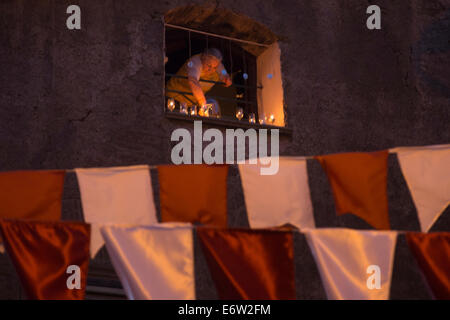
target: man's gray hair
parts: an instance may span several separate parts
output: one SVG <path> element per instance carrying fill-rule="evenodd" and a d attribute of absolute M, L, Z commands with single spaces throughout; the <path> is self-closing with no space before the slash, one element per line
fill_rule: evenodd
<path fill-rule="evenodd" d="M 219 50 L 215 48 L 207 48 L 202 54 L 209 55 L 216 57 L 218 60 L 222 61 L 223 58 L 221 53 L 220 50 Z"/>

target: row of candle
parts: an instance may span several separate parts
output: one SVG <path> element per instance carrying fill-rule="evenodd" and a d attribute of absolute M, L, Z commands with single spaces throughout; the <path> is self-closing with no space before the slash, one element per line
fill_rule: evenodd
<path fill-rule="evenodd" d="M 269 117 L 262 115 L 263 116 L 259 119 L 259 123 L 262 124 L 269 123 L 267 124 L 272 124 L 275 122 L 275 118 L 273 114 L 272 113 Z M 244 112 L 243 113 L 243 108 L 237 108 L 236 114 L 236 118 L 239 120 L 241 120 L 243 118 Z M 248 119 L 250 123 L 255 123 L 255 114 L 253 113 L 249 113 L 249 117 Z"/>
<path fill-rule="evenodd" d="M 189 114 L 195 117 L 198 113 L 197 109 L 198 107 L 194 105 L 190 107 L 190 111 L 188 113 L 188 108 L 186 103 L 180 103 L 180 113 Z M 269 117 L 262 115 L 259 120 L 259 124 L 272 124 L 275 122 L 275 118 L 272 113 Z M 168 109 L 172 112 L 175 108 L 175 103 L 174 99 L 170 98 L 167 103 Z M 236 117 L 239 121 L 243 118 L 244 114 L 243 108 L 237 108 L 236 113 Z M 249 113 L 248 117 L 249 123 L 255 123 L 256 121 L 254 113 Z M 205 108 L 203 112 L 203 116 L 209 117 L 209 108 Z"/>

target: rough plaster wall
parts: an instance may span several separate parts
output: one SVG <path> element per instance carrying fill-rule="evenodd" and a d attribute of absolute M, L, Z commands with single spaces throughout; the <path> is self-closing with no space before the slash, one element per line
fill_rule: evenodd
<path fill-rule="evenodd" d="M 0 170 L 61 168 L 169 163 L 171 149 L 170 134 L 176 127 L 185 127 L 192 131 L 192 124 L 163 118 L 163 28 L 160 16 L 178 6 L 204 1 L 106 1 L 76 1 L 82 9 L 82 31 L 70 31 L 65 28 L 66 8 L 72 1 L 41 1 L 30 4 L 24 0 L 4 0 L 0 5 Z M 293 131 L 292 136 L 281 136 L 280 151 L 282 155 L 310 155 L 348 151 L 371 151 L 395 146 L 450 143 L 449 83 L 450 63 L 448 36 L 450 21 L 450 0 L 434 1 L 424 0 L 402 1 L 380 0 L 376 2 L 382 9 L 382 30 L 370 31 L 365 27 L 366 7 L 374 1 L 315 1 L 311 0 L 245 1 L 215 1 L 211 3 L 247 16 L 268 27 L 280 40 L 282 70 L 288 125 Z M 318 219 L 323 219 L 323 225 L 368 227 L 352 216 L 334 217 L 330 191 L 317 163 L 309 163 L 313 199 Z M 390 156 L 390 208 L 413 229 L 418 225 L 409 194 L 402 181 L 396 158 Z M 244 226 L 247 222 L 238 172 L 234 169 L 230 171 L 229 192 L 230 226 Z M 403 248 L 396 253 L 403 258 L 392 289 L 395 297 L 404 297 L 416 292 L 401 275 L 418 273 L 401 241 Z M 21 298 L 21 290 L 6 256 L 0 258 L 0 298 Z M 66 220 L 81 218 L 81 209 L 75 176 L 68 174 L 64 197 L 63 216 Z M 107 278 L 115 278 L 104 249 L 92 263 L 90 273 Z M 201 297 L 211 297 L 215 294 L 202 259 L 197 249 L 197 264 L 205 273 L 198 289 Z M 315 271 L 300 236 L 295 242 L 299 253 L 296 267 Z M 320 286 L 305 291 L 300 285 L 299 297 L 324 297 Z M 449 231 L 448 209 L 435 228 Z"/>

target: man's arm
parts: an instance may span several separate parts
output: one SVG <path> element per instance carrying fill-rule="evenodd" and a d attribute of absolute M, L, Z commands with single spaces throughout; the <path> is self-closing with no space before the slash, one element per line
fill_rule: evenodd
<path fill-rule="evenodd" d="M 201 108 L 205 103 L 206 105 L 206 99 L 202 89 L 199 82 L 200 77 L 202 68 L 202 64 L 200 59 L 198 55 L 193 57 L 188 61 L 192 62 L 188 70 L 187 74 L 188 78 L 188 82 L 192 93 L 198 102 Z"/>
<path fill-rule="evenodd" d="M 231 78 L 224 67 L 222 63 L 220 63 L 217 68 L 216 71 L 219 75 L 220 82 L 221 81 L 225 83 L 225 87 L 227 87 L 231 86 L 232 82 Z"/>
<path fill-rule="evenodd" d="M 206 99 L 204 95 L 203 91 L 200 85 L 198 80 L 194 77 L 190 76 L 188 76 L 188 81 L 192 92 L 194 96 L 197 100 L 200 106 L 202 106 L 206 104 Z"/>

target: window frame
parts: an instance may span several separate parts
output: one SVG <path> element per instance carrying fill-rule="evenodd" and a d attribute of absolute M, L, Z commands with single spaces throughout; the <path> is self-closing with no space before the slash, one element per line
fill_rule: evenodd
<path fill-rule="evenodd" d="M 266 124 L 268 123 L 261 124 L 257 121 L 254 123 L 250 123 L 249 121 L 225 118 L 203 117 L 202 116 L 185 114 L 178 112 L 168 110 L 166 103 L 166 77 L 175 75 L 176 74 L 166 73 L 165 63 L 166 53 L 166 27 L 189 30 L 191 32 L 207 34 L 216 37 L 228 39 L 236 41 L 246 42 L 252 44 L 257 44 L 251 41 L 243 40 L 210 33 L 198 30 L 190 29 L 185 27 L 173 25 L 165 22 L 163 16 L 162 20 L 163 26 L 163 84 L 163 102 L 164 114 L 167 119 L 174 120 L 181 120 L 187 122 L 201 121 L 206 124 L 214 126 L 220 126 L 228 128 L 242 128 L 265 129 L 279 129 L 280 134 L 291 136 L 292 134 L 292 130 L 288 125 L 285 102 L 283 104 L 284 122 L 286 126 L 280 126 L 272 124 Z M 256 83 L 257 89 L 263 90 L 262 86 L 258 88 L 259 84 Z M 258 110 L 258 101 L 256 101 L 256 107 Z M 263 46 L 269 47 L 269 45 L 258 44 Z M 252 86 L 243 86 L 247 88 Z M 218 83 L 224 83 L 219 81 Z M 283 89 L 283 95 L 284 93 L 284 87 Z M 233 99 L 237 101 L 239 99 Z"/>

